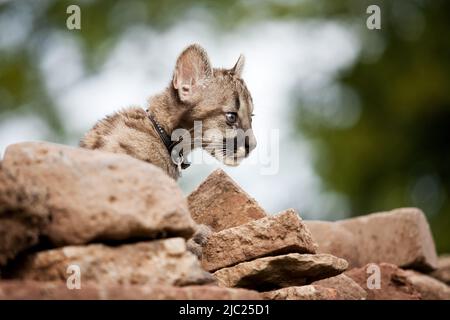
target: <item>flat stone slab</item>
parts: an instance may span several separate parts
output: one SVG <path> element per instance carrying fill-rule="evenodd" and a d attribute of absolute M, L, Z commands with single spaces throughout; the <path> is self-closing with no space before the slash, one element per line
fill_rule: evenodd
<path fill-rule="evenodd" d="M 368 263 L 376 263 L 387 262 L 405 268 L 410 268 L 422 271 L 430 271 L 437 267 L 437 255 L 431 231 L 425 216 L 421 210 L 414 208 L 402 208 L 386 212 L 376 213 L 359 217 L 335 222 L 313 221 L 305 221 L 319 247 L 318 252 L 331 254 L 346 259 L 352 267 L 361 267 Z"/>
<path fill-rule="evenodd" d="M 228 287 L 239 287 L 253 289 L 260 291 L 269 291 L 279 288 L 305 285 L 317 280 L 334 276 L 339 274 L 346 270 L 348 263 L 344 260 L 328 254 L 304 254 L 292 253 L 284 255 L 260 258 L 216 271 L 214 275 L 218 281 L 219 286 Z"/>
<path fill-rule="evenodd" d="M 0 281 L 0 300 L 104 300 L 261 300 L 260 294 L 254 291 L 243 289 L 222 288 L 208 285 L 202 286 L 188 286 L 184 287 L 164 286 L 159 285 L 155 286 L 137 285 L 100 285 L 90 282 L 82 285 L 80 289 L 69 290 L 65 284 L 50 282 L 27 281 L 8 280 L 6 281 Z"/>
<path fill-rule="evenodd" d="M 196 256 L 186 250 L 185 240 L 181 238 L 171 238 L 169 239 L 150 241 L 111 247 L 101 244 L 94 244 L 83 246 L 69 246 L 35 253 L 27 256 L 24 261 L 20 261 L 7 272 L 7 278 L 14 279 L 45 281 L 61 281 L 66 282 L 69 275 L 68 271 L 70 266 L 76 266 L 81 272 L 81 281 L 92 281 L 98 284 L 110 285 L 127 284 L 152 285 L 171 285 L 180 286 L 209 283 L 213 282 L 214 278 L 208 273 L 202 269 Z"/>
<path fill-rule="evenodd" d="M 267 300 L 337 300 L 338 297 L 337 292 L 335 289 L 323 287 L 319 285 L 308 285 L 304 286 L 300 286 L 288 287 L 272 291 L 266 292 L 261 293 L 262 297 Z"/>
<path fill-rule="evenodd" d="M 317 246 L 313 241 L 310 233 L 295 210 L 290 209 L 273 216 L 263 218 L 232 228 L 226 229 L 210 235 L 207 242 L 203 248 L 202 265 L 207 271 L 213 271 L 257 258 L 267 256 L 290 253 L 316 253 Z"/>
<path fill-rule="evenodd" d="M 265 212 L 252 197 L 251 197 L 222 170 L 218 168 L 208 176 L 188 197 L 189 210 L 194 220 L 199 224 L 204 224 L 211 227 L 215 232 L 234 227 L 268 216 Z"/>

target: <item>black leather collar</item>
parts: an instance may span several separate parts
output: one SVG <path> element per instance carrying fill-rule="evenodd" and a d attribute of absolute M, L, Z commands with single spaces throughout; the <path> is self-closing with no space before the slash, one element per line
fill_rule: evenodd
<path fill-rule="evenodd" d="M 148 117 L 152 123 L 158 134 L 161 140 L 164 144 L 172 160 L 172 151 L 174 147 L 180 143 L 183 140 L 182 136 L 178 141 L 172 141 L 171 137 L 164 129 L 149 112 L 150 111 L 146 109 Z M 182 148 L 178 154 L 181 160 L 181 161 L 180 165 L 181 169 L 185 169 L 189 167 L 190 163 L 185 160 L 183 154 L 183 150 Z"/>

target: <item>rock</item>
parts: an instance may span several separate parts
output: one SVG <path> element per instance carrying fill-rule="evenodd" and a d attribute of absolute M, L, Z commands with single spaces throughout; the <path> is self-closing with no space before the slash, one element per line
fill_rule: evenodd
<path fill-rule="evenodd" d="M 293 253 L 272 257 L 259 258 L 248 262 L 244 262 L 231 267 L 221 269 L 215 272 L 214 275 L 218 281 L 219 286 L 226 287 L 239 287 L 253 289 L 260 291 L 267 291 L 285 287 L 305 285 L 317 280 L 337 275 L 345 271 L 348 265 L 345 260 L 326 254 L 304 254 Z"/>
<path fill-rule="evenodd" d="M 100 286 L 94 283 L 83 284 L 80 289 L 75 289 L 69 290 L 65 284 L 54 282 L 18 281 L 8 280 L 10 281 L 0 281 L 0 300 L 101 300 L 174 300 L 260 300 L 261 298 L 258 292 L 242 289 L 221 288 L 216 286 L 190 286 L 184 287 L 162 286 L 124 285 Z"/>
<path fill-rule="evenodd" d="M 5 168 L 5 161 L 0 162 L 0 214 L 18 211 L 22 211 L 27 210 L 30 215 L 32 214 L 36 216 L 47 216 L 48 212 L 44 202 L 47 197 L 47 193 L 44 187 L 38 183 L 35 179 L 30 180 L 24 179 L 20 176 L 12 174 Z"/>
<path fill-rule="evenodd" d="M 344 273 L 351 278 L 363 288 L 367 293 L 367 300 L 417 300 L 421 298 L 419 291 L 415 287 L 408 278 L 408 274 L 403 270 L 392 264 L 384 263 L 376 264 L 379 268 L 380 284 L 379 288 L 374 287 L 369 289 L 367 279 L 375 275 L 371 269 L 367 270 L 367 269 L 372 263 L 360 268 L 354 268 Z M 374 284 L 372 281 L 369 281 L 370 286 Z M 373 278 L 368 279 L 372 280 Z"/>
<path fill-rule="evenodd" d="M 47 143 L 27 142 L 9 146 L 6 150 L 2 165 L 3 170 L 26 185 L 37 185 L 45 189 L 47 193 L 44 205 L 51 214 L 51 220 L 41 233 L 57 246 L 80 244 L 101 240 L 122 240 L 132 238 L 152 238 L 164 236 L 180 236 L 188 238 L 193 232 L 194 223 L 189 214 L 187 203 L 176 183 L 157 167 L 125 155 L 108 153 Z M 30 205 L 23 205 L 22 209 L 28 212 L 34 210 Z M 25 190 L 27 195 L 34 190 Z"/>
<path fill-rule="evenodd" d="M 180 238 L 150 241 L 111 247 L 101 244 L 93 244 L 85 246 L 69 246 L 35 253 L 27 256 L 24 261 L 20 261 L 7 272 L 7 278 L 14 279 L 45 281 L 64 281 L 73 273 L 68 273 L 68 266 L 77 265 L 81 271 L 81 281 L 93 281 L 98 284 L 111 285 L 133 284 L 146 285 L 172 285 L 179 286 L 209 283 L 214 281 L 213 277 L 202 269 L 198 260 L 192 253 L 186 251 L 185 239 Z"/>
<path fill-rule="evenodd" d="M 305 225 L 311 233 L 314 241 L 319 245 L 317 251 L 321 253 L 329 253 L 344 259 L 348 262 L 350 267 L 355 267 L 360 266 L 360 257 L 358 253 L 358 244 L 355 236 L 338 222 L 318 221 L 310 221 L 304 220 Z"/>
<path fill-rule="evenodd" d="M 315 253 L 317 246 L 313 241 L 310 233 L 295 210 L 290 209 L 276 215 L 249 222 L 245 224 L 232 228 L 226 229 L 210 235 L 203 249 L 202 262 L 202 266 L 209 271 L 213 271 L 257 258 L 267 256 L 290 253 Z"/>
<path fill-rule="evenodd" d="M 217 169 L 211 174 L 188 197 L 189 209 L 194 220 L 199 224 L 204 224 L 210 226 L 215 232 L 241 225 L 251 221 L 266 217 L 267 215 L 254 199 L 252 198 L 233 181 L 223 170 Z"/>
<path fill-rule="evenodd" d="M 365 300 L 367 296 L 366 291 L 359 286 L 356 282 L 349 277 L 344 274 L 341 274 L 336 276 L 313 282 L 312 284 L 327 288 L 331 288 L 336 290 L 337 294 L 337 300 Z"/>
<path fill-rule="evenodd" d="M 419 292 L 422 300 L 450 300 L 450 287 L 444 283 L 429 276 L 412 270 L 406 270 L 406 272 L 408 279 L 414 286 Z"/>
<path fill-rule="evenodd" d="M 337 294 L 336 290 L 331 288 L 327 288 L 317 285 L 307 285 L 305 286 L 300 286 L 288 287 L 272 291 L 261 293 L 262 297 L 267 300 L 337 300 Z"/>
<path fill-rule="evenodd" d="M 387 212 L 377 213 L 341 221 L 328 223 L 312 221 L 305 222 L 319 246 L 318 251 L 322 253 L 328 253 L 347 259 L 352 267 L 359 267 L 371 262 L 376 263 L 387 262 L 402 267 L 425 271 L 430 271 L 437 266 L 437 259 L 435 247 L 428 223 L 421 210 L 414 208 L 403 208 Z"/>
<path fill-rule="evenodd" d="M 48 222 L 49 217 L 49 213 L 43 204 L 47 195 L 45 189 L 36 185 L 35 181 L 29 181 L 25 189 L 25 183 L 16 177 L 4 171 L 0 162 L 0 266 L 6 265 L 8 261 L 13 259 L 20 252 L 38 243 L 41 228 Z M 24 192 L 26 188 L 28 192 Z"/>
<path fill-rule="evenodd" d="M 16 257 L 17 254 L 26 249 L 38 243 L 39 237 L 40 223 L 33 218 L 26 215 L 18 213 L 14 214 L 12 212 L 10 216 L 4 216 L 0 217 L 0 266 L 6 265 L 8 261 Z"/>
<path fill-rule="evenodd" d="M 450 285 L 450 255 L 443 255 L 438 258 L 437 269 L 437 270 L 430 274 L 433 276 L 433 277 L 441 281 Z"/>

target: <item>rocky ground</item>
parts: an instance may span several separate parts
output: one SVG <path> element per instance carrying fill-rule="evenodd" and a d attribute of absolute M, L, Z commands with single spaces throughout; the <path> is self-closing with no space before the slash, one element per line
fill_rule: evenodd
<path fill-rule="evenodd" d="M 432 235 L 424 214 L 417 208 L 404 208 L 335 222 L 303 221 L 295 210 L 291 209 L 270 216 L 229 177 L 221 170 L 216 170 L 193 192 L 186 198 L 173 180 L 156 167 L 124 155 L 112 154 L 46 143 L 22 143 L 9 146 L 0 165 L 0 299 L 290 299 L 306 300 L 415 299 L 450 299 L 450 256 L 437 257 Z M 186 243 L 199 224 L 207 224 L 214 232 L 205 243 L 201 260 L 187 250 Z"/>

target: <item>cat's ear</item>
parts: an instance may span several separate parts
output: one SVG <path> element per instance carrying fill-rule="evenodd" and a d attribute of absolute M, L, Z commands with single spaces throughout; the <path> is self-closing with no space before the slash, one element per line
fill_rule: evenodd
<path fill-rule="evenodd" d="M 231 68 L 231 72 L 235 74 L 236 76 L 240 78 L 242 75 L 243 70 L 245 62 L 245 58 L 244 55 L 241 54 L 238 59 L 236 63 L 232 69 Z"/>
<path fill-rule="evenodd" d="M 212 75 L 212 68 L 207 53 L 202 47 L 197 44 L 193 44 L 186 48 L 180 55 L 177 60 L 174 72 L 172 83 L 173 87 L 177 90 L 181 101 L 188 104 L 195 103 L 200 88 Z"/>

